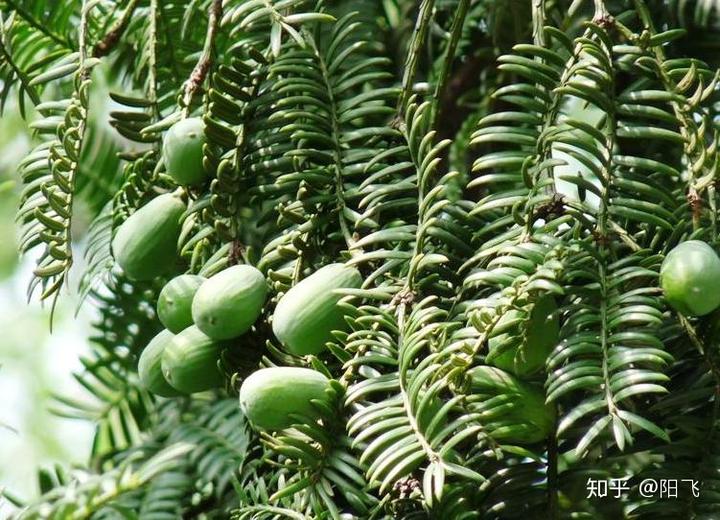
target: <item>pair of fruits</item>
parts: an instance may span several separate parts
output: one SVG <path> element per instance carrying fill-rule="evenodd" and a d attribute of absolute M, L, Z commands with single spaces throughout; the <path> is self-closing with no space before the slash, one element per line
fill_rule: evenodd
<path fill-rule="evenodd" d="M 237 265 L 228 268 L 208 279 L 199 276 L 187 274 L 173 278 L 161 291 L 157 307 L 159 319 L 166 328 L 152 340 L 140 356 L 139 371 L 141 380 L 148 390 L 165 397 L 176 395 L 171 389 L 184 393 L 192 393 L 207 390 L 222 385 L 222 376 L 217 367 L 224 341 L 241 335 L 248 331 L 261 313 L 267 291 L 265 279 L 260 271 L 248 265 Z"/>
<path fill-rule="evenodd" d="M 207 279 L 199 275 L 186 274 L 173 278 L 162 288 L 157 305 L 158 318 L 168 330 L 178 333 L 194 324 L 204 333 L 215 340 L 223 340 L 235 338 L 247 332 L 260 315 L 267 295 L 267 285 L 263 274 L 257 269 L 248 265 L 234 265 Z"/>
<path fill-rule="evenodd" d="M 275 335 L 291 353 L 301 356 L 318 354 L 332 338 L 333 330 L 346 330 L 345 314 L 338 303 L 342 296 L 338 289 L 359 288 L 362 282 L 361 274 L 353 267 L 338 263 L 325 266 L 291 288 L 280 300 L 273 315 L 272 327 Z M 246 417 L 255 428 L 274 431 L 287 428 L 299 422 L 318 418 L 317 404 L 329 404 L 330 381 L 322 374 L 312 369 L 293 367 L 273 367 L 258 370 L 244 380 L 240 390 L 240 407 Z"/>
<path fill-rule="evenodd" d="M 217 364 L 222 348 L 222 344 L 206 336 L 196 326 L 191 326 L 177 335 L 166 329 L 154 337 L 141 353 L 138 365 L 138 372 L 143 386 L 152 393 L 165 397 L 171 397 L 203 391 L 222 386 L 223 380 Z"/>
<path fill-rule="evenodd" d="M 114 257 L 130 280 L 140 281 L 153 279 L 171 272 L 176 265 L 177 258 L 176 249 L 181 230 L 181 217 L 187 208 L 179 193 L 168 193 L 157 197 L 131 215 L 118 229 L 112 243 Z M 168 173 L 179 186 L 197 185 L 207 178 L 203 165 L 204 125 L 201 118 L 188 118 L 180 121 L 172 126 L 166 134 L 163 144 L 163 159 Z"/>

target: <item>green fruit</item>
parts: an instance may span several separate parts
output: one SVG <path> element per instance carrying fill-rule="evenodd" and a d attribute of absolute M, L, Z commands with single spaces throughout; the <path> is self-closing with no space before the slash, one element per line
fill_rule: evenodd
<path fill-rule="evenodd" d="M 206 280 L 199 288 L 192 302 L 192 318 L 199 329 L 212 338 L 217 339 L 230 339 L 247 332 L 260 315 L 267 293 L 267 285 L 263 274 L 257 269 L 248 265 L 236 265 L 226 269 Z"/>
<path fill-rule="evenodd" d="M 544 368 L 546 359 L 558 342 L 559 334 L 559 323 L 556 304 L 553 296 L 546 296 L 541 298 L 533 305 L 528 317 L 528 312 L 512 310 L 504 314 L 498 322 L 497 329 L 501 331 L 505 325 L 511 326 L 512 321 L 520 320 L 520 330 L 515 326 L 517 334 L 505 333 L 491 337 L 488 343 L 489 351 L 487 362 L 497 367 L 511 372 L 520 377 L 530 375 Z"/>
<path fill-rule="evenodd" d="M 170 385 L 181 392 L 188 394 L 203 391 L 222 386 L 224 382 L 223 377 L 217 365 L 220 358 L 221 345 L 203 333 L 195 326 L 191 326 L 175 336 L 165 349 L 162 356 L 162 371 L 165 378 Z"/>
<path fill-rule="evenodd" d="M 207 177 L 203 164 L 203 146 L 205 142 L 204 125 L 202 118 L 188 118 L 175 123 L 168 131 L 163 142 L 163 159 L 167 172 L 175 181 L 179 185 L 184 186 L 201 184 Z"/>
<path fill-rule="evenodd" d="M 281 298 L 274 313 L 272 326 L 275 336 L 293 353 L 297 355 L 317 354 L 325 348 L 325 343 L 333 339 L 332 330 L 345 330 L 347 325 L 344 319 L 344 311 L 336 304 L 343 297 L 334 290 L 345 288 L 359 288 L 363 281 L 356 268 L 337 263 L 325 266 L 294 286 Z"/>
<path fill-rule="evenodd" d="M 687 316 L 702 316 L 708 314 L 720 306 L 720 259 L 713 249 L 703 241 L 691 240 L 679 244 L 668 253 L 661 266 L 660 273 L 660 283 L 669 304 L 679 312 Z"/>
<path fill-rule="evenodd" d="M 162 324 L 169 330 L 174 333 L 178 333 L 182 331 L 193 324 L 192 312 L 191 309 L 193 299 L 201 284 L 205 281 L 205 277 L 189 274 L 185 274 L 176 277 L 171 280 L 164 286 L 159 295 L 157 303 L 157 315 Z"/>
<path fill-rule="evenodd" d="M 296 414 L 313 418 L 317 417 L 317 411 L 310 400 L 328 401 L 326 390 L 330 388 L 329 381 L 322 373 L 307 368 L 287 367 L 274 367 L 259 369 L 243 381 L 240 391 L 240 407 L 246 417 L 256 428 L 268 430 L 280 430 L 299 422 L 290 415 Z"/>
<path fill-rule="evenodd" d="M 484 395 L 483 404 L 483 424 L 490 435 L 494 440 L 520 444 L 532 444 L 545 440 L 552 431 L 555 421 L 555 412 L 554 407 L 545 403 L 545 395 L 542 389 L 519 380 L 507 372 L 494 367 L 479 366 L 471 369 L 468 373 L 471 379 L 471 387 L 473 392 Z"/>
<path fill-rule="evenodd" d="M 179 395 L 178 391 L 168 384 L 162 372 L 161 361 L 162 356 L 165 349 L 171 342 L 174 337 L 173 333 L 167 330 L 163 330 L 152 339 L 141 353 L 138 364 L 138 372 L 142 384 L 146 389 L 155 394 L 165 397 L 171 397 Z"/>
<path fill-rule="evenodd" d="M 150 280 L 170 271 L 175 264 L 177 257 L 177 243 L 181 228 L 180 218 L 186 208 L 179 195 L 167 193 L 157 197 L 131 215 L 118 229 L 112 242 L 112 250 L 115 259 L 128 277 L 133 280 Z"/>

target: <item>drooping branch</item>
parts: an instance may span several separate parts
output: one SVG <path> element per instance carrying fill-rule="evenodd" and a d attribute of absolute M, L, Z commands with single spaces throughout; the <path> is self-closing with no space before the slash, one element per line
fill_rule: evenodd
<path fill-rule="evenodd" d="M 5 33 L 4 24 L 4 20 L 0 12 L 0 61 L 6 63 L 13 73 L 17 78 L 21 85 L 22 90 L 26 92 L 32 101 L 34 105 L 40 104 L 40 98 L 34 86 L 30 84 L 30 80 L 27 75 L 15 62 L 12 55 L 11 50 L 6 43 L 7 38 Z M 5 103 L 0 103 L 0 114 L 2 111 L 2 107 Z"/>
<path fill-rule="evenodd" d="M 687 198 L 692 214 L 693 229 L 698 230 L 701 226 L 701 218 L 702 205 L 701 190 L 697 176 L 703 165 L 707 151 L 704 145 L 704 138 L 696 138 L 700 132 L 690 103 L 680 103 L 676 100 L 671 100 L 670 104 L 679 124 L 679 130 L 684 142 L 683 146 L 688 159 L 687 176 Z M 669 92 L 678 93 L 678 85 L 670 76 L 665 67 L 666 55 L 662 45 L 653 45 L 652 50 L 658 65 L 657 73 L 664 86 Z M 647 5 L 644 0 L 634 0 L 635 9 L 646 32 L 653 36 L 657 34 L 654 22 Z M 711 88 L 707 92 L 701 91 L 702 95 L 698 97 L 698 101 L 715 89 Z M 693 78 L 691 73 L 688 78 Z M 642 38 L 641 34 L 638 39 Z"/>
<path fill-rule="evenodd" d="M 6 0 L 7 4 L 29 25 L 49 38 L 61 46 L 68 49 L 72 49 L 71 42 L 51 31 L 48 26 L 35 19 L 35 17 L 29 11 L 14 0 Z"/>

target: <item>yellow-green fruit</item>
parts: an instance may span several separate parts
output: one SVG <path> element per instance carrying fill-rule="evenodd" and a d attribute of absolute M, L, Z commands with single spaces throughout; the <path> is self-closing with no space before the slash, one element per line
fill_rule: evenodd
<path fill-rule="evenodd" d="M 543 389 L 521 381 L 512 375 L 498 368 L 487 366 L 479 366 L 471 369 L 468 373 L 471 379 L 471 387 L 473 392 L 484 395 L 483 425 L 494 440 L 520 444 L 531 444 L 543 441 L 551 434 L 555 420 L 555 412 L 554 407 L 545 403 L 545 397 Z"/>
<path fill-rule="evenodd" d="M 175 336 L 165 348 L 161 360 L 163 374 L 168 383 L 178 391 L 188 394 L 203 391 L 222 386 L 224 382 L 223 376 L 218 367 L 221 351 L 221 345 L 206 335 L 195 326 L 191 326 Z"/>
<path fill-rule="evenodd" d="M 134 212 L 118 229 L 112 242 L 112 251 L 116 261 L 131 280 L 149 280 L 173 270 L 177 257 L 177 243 L 181 228 L 180 218 L 186 208 L 179 195 L 167 193 L 159 196 Z"/>
<path fill-rule="evenodd" d="M 533 305 L 529 315 L 525 312 L 512 310 L 504 314 L 498 322 L 497 329 L 502 330 L 503 326 L 515 320 L 522 320 L 518 325 L 515 333 L 505 333 L 491 337 L 488 343 L 489 350 L 488 363 L 504 370 L 510 371 L 519 377 L 523 377 L 535 373 L 544 367 L 546 359 L 558 342 L 559 332 L 559 322 L 556 303 L 552 296 L 546 296 L 541 298 Z"/>
<path fill-rule="evenodd" d="M 267 293 L 267 284 L 263 275 L 258 269 L 248 265 L 237 265 L 228 268 L 209 278 L 200 286 L 192 302 L 192 318 L 199 329 L 210 337 L 216 339 L 228 339 L 236 337 L 247 332 L 260 315 Z"/>
<path fill-rule="evenodd" d="M 356 268 L 337 263 L 325 266 L 294 286 L 280 299 L 273 316 L 272 328 L 275 335 L 291 352 L 297 355 L 305 355 L 316 354 L 323 350 L 325 343 L 333 339 L 332 330 L 345 330 L 347 326 L 342 308 L 336 305 L 343 295 L 336 293 L 337 289 L 361 287 L 362 281 L 361 275 Z"/>
<path fill-rule="evenodd" d="M 195 185 L 202 183 L 207 177 L 203 164 L 203 146 L 205 142 L 204 129 L 204 124 L 201 118 L 188 118 L 175 123 L 168 131 L 163 141 L 163 159 L 168 174 L 174 179 L 177 184 L 182 186 Z"/>
<path fill-rule="evenodd" d="M 179 395 L 179 392 L 169 385 L 162 372 L 161 360 L 163 352 L 173 339 L 174 334 L 167 330 L 163 330 L 152 339 L 141 353 L 138 364 L 138 371 L 141 383 L 146 389 L 155 394 L 165 397 L 171 397 Z"/>
<path fill-rule="evenodd" d="M 674 309 L 687 316 L 702 316 L 708 314 L 720 306 L 720 259 L 716 253 L 707 243 L 696 240 L 691 240 L 679 244 L 667 254 L 661 266 L 660 273 L 660 282 L 667 301 Z"/>
<path fill-rule="evenodd" d="M 157 315 L 162 324 L 169 330 L 174 333 L 178 333 L 182 331 L 193 324 L 192 311 L 191 312 L 193 298 L 201 285 L 206 279 L 201 276 L 189 274 L 183 274 L 172 279 L 164 286 L 159 295 L 157 303 Z"/>
<path fill-rule="evenodd" d="M 311 369 L 294 367 L 272 367 L 258 370 L 243 381 L 240 391 L 240 407 L 246 417 L 255 428 L 273 431 L 286 428 L 298 422 L 291 414 L 305 416 L 311 419 L 317 417 L 317 411 L 311 401 L 316 400 L 328 402 L 328 395 L 326 391 L 330 388 L 329 380 L 321 373 Z"/>

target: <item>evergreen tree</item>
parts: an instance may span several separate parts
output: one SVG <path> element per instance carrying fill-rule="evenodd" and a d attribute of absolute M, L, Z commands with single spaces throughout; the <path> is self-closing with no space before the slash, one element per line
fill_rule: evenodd
<path fill-rule="evenodd" d="M 83 303 L 96 309 L 92 350 L 76 377 L 95 404 L 57 396 L 57 413 L 93 421 L 97 428 L 87 467 L 40 469 L 41 497 L 22 506 L 17 518 L 96 519 L 230 518 L 239 519 L 716 518 L 720 515 L 719 366 L 720 281 L 712 276 L 714 252 L 700 268 L 710 279 L 697 292 L 687 278 L 671 279 L 670 251 L 688 239 L 719 247 L 716 183 L 720 175 L 720 3 L 700 0 L 54 0 L 0 0 L 0 113 L 20 112 L 34 135 L 34 148 L 19 165 L 21 249 L 39 256 L 28 291 L 53 308 L 76 268 Z M 141 384 L 137 360 L 162 327 L 155 310 L 159 292 L 170 278 L 183 272 L 209 278 L 237 264 L 255 266 L 267 280 L 267 300 L 250 330 L 219 345 L 209 391 L 160 398 Z M 336 290 L 342 321 L 316 352 L 298 352 L 276 336 L 278 301 L 322 267 L 337 262 L 358 270 L 363 285 Z M 255 429 L 240 411 L 238 393 L 244 381 L 260 367 L 309 367 L 331 379 L 325 398 L 312 401 L 312 415 L 292 415 L 293 426 L 275 431 Z M 184 204 L 175 248 L 137 262 L 163 273 L 138 281 L 122 262 L 113 239 L 135 213 L 169 192 Z M 165 146 L 177 122 L 199 117 L 202 169 L 192 172 L 192 144 L 180 138 L 182 174 L 193 175 L 192 183 L 179 178 Z M 639 487 L 644 479 L 692 479 L 701 485 L 698 497 L 682 484 L 675 499 Z M 588 483 L 628 478 L 622 498 L 588 499 Z M 140 238 L 149 252 L 162 236 L 134 226 L 121 244 Z M 684 274 L 692 255 L 674 256 Z M 85 262 L 76 262 L 78 243 L 85 243 Z"/>

